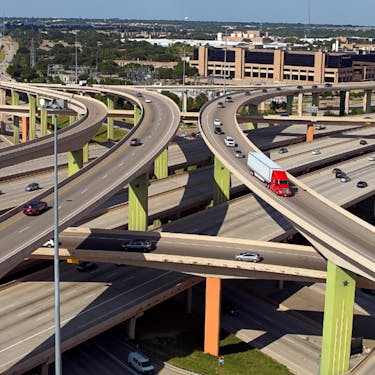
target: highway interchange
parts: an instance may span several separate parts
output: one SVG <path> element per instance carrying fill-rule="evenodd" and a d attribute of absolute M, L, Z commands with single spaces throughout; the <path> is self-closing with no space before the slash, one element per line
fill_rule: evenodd
<path fill-rule="evenodd" d="M 337 182 L 336 180 L 335 182 L 332 178 L 332 174 L 330 177 L 331 177 L 331 181 L 334 181 L 334 182 L 337 186 Z M 358 192 L 358 189 L 353 189 L 353 192 Z M 221 219 L 218 221 L 216 218 L 216 223 L 220 224 L 219 223 L 220 220 L 221 222 Z M 189 231 L 188 227 L 187 226 L 184 228 L 188 231 Z M 173 224 L 171 223 L 169 226 L 172 228 Z M 361 134 L 360 137 L 364 136 L 365 135 Z M 123 186 L 126 182 L 123 182 L 122 185 Z M 230 158 L 232 158 L 232 155 L 230 155 Z M 207 222 L 207 217 L 206 219 L 206 224 Z M 344 184 L 341 185 L 344 186 Z M 367 163 L 368 165 L 368 160 Z M 364 162 L 363 165 L 365 164 Z M 367 174 L 366 177 L 367 179 Z M 212 227 L 212 222 L 211 225 Z M 298 159 L 297 157 L 296 159 Z M 186 225 L 186 223 L 184 224 Z M 211 126 L 211 123 L 210 124 Z M 331 184 L 332 186 L 332 183 Z"/>

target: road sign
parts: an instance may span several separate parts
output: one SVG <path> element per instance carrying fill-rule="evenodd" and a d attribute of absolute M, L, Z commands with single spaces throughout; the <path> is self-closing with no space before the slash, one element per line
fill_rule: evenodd
<path fill-rule="evenodd" d="M 316 115 L 318 111 L 318 107 L 315 105 L 310 105 L 312 106 L 308 105 L 310 106 L 306 106 L 306 112 L 311 113 Z"/>
<path fill-rule="evenodd" d="M 224 366 L 224 356 L 220 356 L 218 359 L 218 366 L 220 367 Z"/>

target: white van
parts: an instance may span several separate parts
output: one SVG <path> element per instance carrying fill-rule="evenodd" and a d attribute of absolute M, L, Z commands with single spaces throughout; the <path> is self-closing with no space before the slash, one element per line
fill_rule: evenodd
<path fill-rule="evenodd" d="M 154 370 L 154 368 L 149 359 L 143 355 L 137 352 L 130 352 L 128 356 L 128 364 L 129 364 L 133 367 L 139 371 L 144 374 L 152 374 Z"/>
<path fill-rule="evenodd" d="M 224 142 L 227 147 L 234 147 L 236 146 L 236 142 L 235 141 L 232 137 L 228 136 L 224 138 Z"/>

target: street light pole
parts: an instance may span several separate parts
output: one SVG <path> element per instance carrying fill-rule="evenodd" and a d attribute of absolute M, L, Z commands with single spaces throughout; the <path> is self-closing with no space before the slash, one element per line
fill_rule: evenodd
<path fill-rule="evenodd" d="M 186 111 L 185 104 L 185 63 L 186 59 L 185 50 L 185 45 L 183 45 L 183 69 L 182 86 L 183 89 L 182 94 L 182 111 L 184 112 Z"/>
<path fill-rule="evenodd" d="M 225 31 L 225 43 L 224 60 L 224 95 L 226 92 L 226 77 L 227 71 L 226 67 L 227 63 L 227 28 Z"/>
<path fill-rule="evenodd" d="M 57 126 L 57 111 L 55 108 L 54 113 L 54 182 L 54 296 L 55 318 L 55 375 L 62 375 L 61 354 L 61 348 L 60 325 L 60 281 L 59 258 L 59 249 L 58 228 L 59 224 L 58 207 L 58 180 L 57 135 L 58 131 Z"/>
<path fill-rule="evenodd" d="M 57 148 L 58 144 L 57 114 L 60 107 L 56 104 L 56 99 L 51 99 L 51 105 L 46 105 L 46 100 L 42 97 L 39 102 L 42 109 L 52 109 L 54 126 L 54 135 L 53 139 L 54 143 L 54 149 L 53 147 L 54 155 L 54 198 L 53 208 L 54 214 L 54 234 L 53 238 L 54 242 L 54 310 L 55 314 L 54 318 L 55 328 L 55 375 L 62 375 L 61 355 L 60 318 L 60 281 L 59 258 L 59 246 L 58 231 L 59 225 L 58 204 L 58 152 Z"/>
<path fill-rule="evenodd" d="M 77 34 L 75 34 L 75 82 L 77 85 L 78 81 L 78 59 L 77 42 Z"/>

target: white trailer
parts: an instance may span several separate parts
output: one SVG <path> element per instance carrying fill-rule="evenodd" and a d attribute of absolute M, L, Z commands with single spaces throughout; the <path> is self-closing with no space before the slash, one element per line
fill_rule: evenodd
<path fill-rule="evenodd" d="M 262 153 L 253 152 L 249 152 L 248 155 L 247 164 L 251 172 L 258 178 L 262 181 L 267 183 L 271 183 L 272 175 L 273 171 L 283 171 L 283 169 L 265 155 Z"/>

